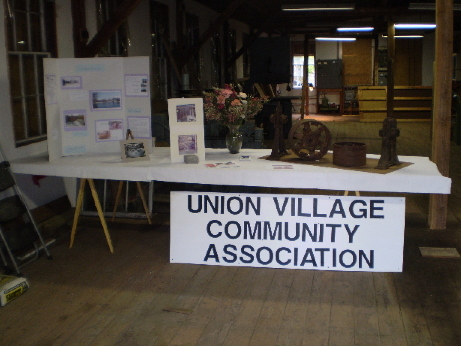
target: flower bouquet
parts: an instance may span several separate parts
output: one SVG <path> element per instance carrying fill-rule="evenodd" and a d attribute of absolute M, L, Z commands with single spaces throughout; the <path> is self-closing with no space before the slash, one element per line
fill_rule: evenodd
<path fill-rule="evenodd" d="M 215 120 L 224 125 L 242 125 L 245 120 L 251 118 L 261 110 L 264 103 L 268 101 L 268 97 L 259 97 L 249 96 L 242 92 L 237 92 L 231 85 L 227 84 L 222 89 L 216 88 L 210 92 L 204 92 L 204 106 L 205 116 L 207 120 Z"/>

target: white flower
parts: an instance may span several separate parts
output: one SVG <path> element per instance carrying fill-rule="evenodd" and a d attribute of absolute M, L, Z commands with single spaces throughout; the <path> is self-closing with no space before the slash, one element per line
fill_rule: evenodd
<path fill-rule="evenodd" d="M 247 94 L 242 92 L 239 92 L 239 93 L 238 97 L 244 99 L 248 98 L 247 97 Z"/>

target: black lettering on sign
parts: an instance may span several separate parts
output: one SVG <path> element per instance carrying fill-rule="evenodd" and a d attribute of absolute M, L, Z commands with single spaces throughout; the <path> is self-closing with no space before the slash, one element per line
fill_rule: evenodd
<path fill-rule="evenodd" d="M 206 254 L 204 260 L 206 262 L 209 260 L 207 259 L 212 259 L 214 258 L 216 263 L 220 263 L 219 258 L 216 248 L 217 247 L 213 244 L 210 244 L 209 246 Z"/>

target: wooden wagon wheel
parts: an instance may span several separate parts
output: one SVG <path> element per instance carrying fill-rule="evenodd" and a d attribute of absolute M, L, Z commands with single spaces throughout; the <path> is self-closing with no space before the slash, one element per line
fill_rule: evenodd
<path fill-rule="evenodd" d="M 313 161 L 318 160 L 326 154 L 330 146 L 331 138 L 330 132 L 324 124 L 316 120 L 302 119 L 296 122 L 292 127 L 289 133 L 289 144 L 293 152 L 302 159 L 309 161 Z"/>

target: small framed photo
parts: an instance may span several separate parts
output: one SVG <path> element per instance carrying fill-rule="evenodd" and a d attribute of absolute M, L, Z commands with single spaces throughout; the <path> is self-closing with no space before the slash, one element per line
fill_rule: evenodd
<path fill-rule="evenodd" d="M 172 99 L 168 99 L 168 108 L 170 123 L 170 127 L 179 127 L 183 128 L 190 127 L 197 125 L 199 126 L 203 125 L 203 98 L 174 98 Z"/>
<path fill-rule="evenodd" d="M 147 139 L 129 139 L 120 141 L 121 157 L 123 162 L 144 161 L 150 161 L 150 154 L 151 140 Z"/>

